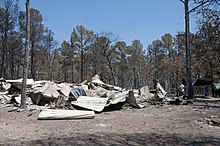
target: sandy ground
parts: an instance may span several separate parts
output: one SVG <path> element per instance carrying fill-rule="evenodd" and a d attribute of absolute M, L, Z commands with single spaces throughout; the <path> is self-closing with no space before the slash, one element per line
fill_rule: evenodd
<path fill-rule="evenodd" d="M 121 110 L 115 111 L 103 112 L 95 115 L 95 119 L 67 120 L 37 120 L 40 110 L 28 111 L 11 111 L 14 107 L 0 108 L 0 145 L 19 145 L 38 146 L 42 145 L 46 146 L 75 145 L 122 145 L 176 145 L 220 145 L 220 127 L 208 125 L 198 121 L 200 119 L 211 115 L 220 116 L 220 102 L 196 102 L 189 105 L 147 105 L 146 108 L 140 109 L 133 109 L 129 107 L 125 107 Z"/>

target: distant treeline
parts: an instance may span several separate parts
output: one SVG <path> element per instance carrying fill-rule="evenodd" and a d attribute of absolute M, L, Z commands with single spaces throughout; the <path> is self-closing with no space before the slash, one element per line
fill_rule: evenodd
<path fill-rule="evenodd" d="M 124 88 L 138 88 L 145 85 L 149 85 L 151 87 L 153 83 L 153 79 L 157 79 L 165 89 L 169 92 L 173 91 L 181 84 L 182 80 L 186 75 L 185 58 L 185 35 L 183 31 L 173 36 L 168 33 L 164 35 L 147 46 L 143 46 L 141 42 L 137 39 L 132 41 L 131 45 L 127 45 L 126 42 L 117 40 L 117 36 L 112 33 L 104 32 L 96 33 L 92 30 L 87 29 L 81 25 L 74 27 L 69 40 L 64 40 L 60 46 L 54 38 L 54 34 L 52 30 L 47 27 L 43 24 L 43 17 L 39 10 L 35 9 L 31 9 L 31 34 L 29 56 L 29 73 L 28 77 L 37 80 L 52 80 L 79 83 L 85 80 L 90 80 L 95 74 L 99 74 L 104 82 L 114 85 L 120 86 Z M 9 79 L 13 79 L 22 78 L 24 53 L 26 30 L 26 19 L 25 12 L 19 10 L 17 1 L 9 0 L 2 0 L 0 10 L 0 78 Z M 212 79 L 217 82 L 220 78 L 220 11 L 213 9 L 205 9 L 201 15 L 197 15 L 197 23 L 198 25 L 196 34 L 190 34 L 190 42 L 192 62 L 192 77 L 197 78 Z"/>

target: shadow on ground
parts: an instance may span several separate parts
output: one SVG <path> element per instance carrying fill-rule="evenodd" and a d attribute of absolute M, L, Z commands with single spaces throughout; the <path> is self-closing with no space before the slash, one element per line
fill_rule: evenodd
<path fill-rule="evenodd" d="M 174 145 L 172 146 L 181 145 L 188 145 L 186 146 L 193 145 L 199 146 L 202 145 L 214 145 L 219 146 L 220 142 L 220 138 L 210 137 L 202 137 L 201 135 L 197 137 L 190 135 L 192 136 L 186 135 L 188 136 L 180 135 L 173 135 L 169 134 L 167 135 L 149 134 L 151 135 L 141 133 L 129 134 L 105 134 L 101 133 L 99 134 L 73 134 L 72 136 L 66 137 L 65 136 L 61 137 L 51 137 L 43 139 L 21 142 L 16 141 L 16 142 L 12 144 L 13 143 L 3 144 L 6 145 L 24 145 L 39 146 L 43 145 L 44 146 L 57 146 L 78 145 L 76 146 L 85 145 L 94 146 L 103 145 L 101 146 L 112 145 L 120 146 L 129 145 L 153 145 L 151 146 L 158 145 Z"/>

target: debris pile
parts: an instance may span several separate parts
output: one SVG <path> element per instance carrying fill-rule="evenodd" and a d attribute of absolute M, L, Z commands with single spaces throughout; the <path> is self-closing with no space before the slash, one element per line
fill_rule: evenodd
<path fill-rule="evenodd" d="M 154 101 L 161 101 L 166 99 L 166 92 L 158 82 L 156 84 L 156 88 L 154 91 L 150 91 L 148 86 L 144 86 L 138 90 L 134 89 L 128 90 L 123 89 L 119 87 L 107 84 L 101 81 L 99 76 L 97 75 L 92 78 L 92 81 L 85 81 L 79 85 L 75 85 L 66 83 L 56 83 L 48 81 L 35 81 L 31 79 L 27 79 L 27 95 L 30 100 L 27 100 L 27 104 L 32 105 L 45 106 L 54 110 L 42 110 L 39 116 L 39 119 L 55 119 L 82 118 L 93 118 L 93 113 L 87 111 L 101 112 L 107 109 L 115 110 L 116 108 L 121 109 L 123 105 L 128 105 L 134 108 L 143 108 L 146 103 Z M 21 99 L 22 79 L 14 80 L 8 80 L 0 79 L 0 103 L 4 104 L 13 103 L 19 106 Z M 72 109 L 73 111 L 67 109 Z M 78 114 L 74 112 L 79 112 Z"/>

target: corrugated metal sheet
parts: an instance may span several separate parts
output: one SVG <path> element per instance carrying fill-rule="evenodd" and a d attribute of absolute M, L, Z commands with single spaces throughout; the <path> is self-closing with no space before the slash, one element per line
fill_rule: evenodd
<path fill-rule="evenodd" d="M 45 109 L 47 110 L 42 110 L 39 115 L 38 119 L 43 120 L 54 120 L 71 119 L 91 119 L 95 118 L 95 114 L 94 111 L 90 111 L 76 110 L 63 110 L 49 109 Z"/>
<path fill-rule="evenodd" d="M 80 97 L 76 100 L 78 101 L 72 101 L 71 104 L 77 106 L 87 109 L 95 111 L 100 112 L 103 110 L 107 103 L 108 98 L 94 97 L 82 96 L 78 96 Z"/>

